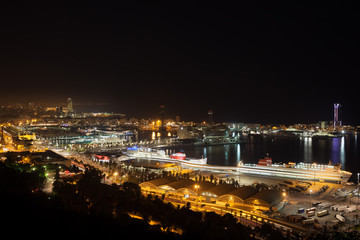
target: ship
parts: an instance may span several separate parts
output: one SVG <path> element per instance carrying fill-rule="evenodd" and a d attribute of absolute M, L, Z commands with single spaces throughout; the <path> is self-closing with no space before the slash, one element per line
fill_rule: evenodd
<path fill-rule="evenodd" d="M 302 180 L 325 181 L 342 183 L 348 181 L 352 174 L 352 173 L 347 171 L 341 170 L 341 165 L 332 165 L 331 162 L 327 165 L 326 164 L 306 163 L 302 162 L 298 163 L 290 162 L 286 164 L 277 164 L 272 162 L 272 158 L 268 157 L 259 160 L 257 164 L 245 164 L 240 161 L 237 167 L 237 171 L 240 173 L 259 175 L 281 178 L 289 178 Z"/>
<path fill-rule="evenodd" d="M 78 138 L 80 139 L 75 139 L 70 141 L 71 144 L 90 144 L 92 141 L 92 139 L 86 138 Z"/>
<path fill-rule="evenodd" d="M 94 161 L 105 162 L 109 162 L 110 160 L 109 156 L 96 154 L 93 154 L 92 156 L 92 160 Z"/>
<path fill-rule="evenodd" d="M 308 163 L 299 162 L 301 163 L 290 162 L 286 163 L 273 163 L 272 159 L 268 156 L 259 160 L 257 164 L 244 164 L 241 160 L 237 166 L 220 166 L 207 164 L 207 158 L 195 159 L 186 157 L 185 153 L 175 153 L 169 156 L 162 150 L 157 150 L 149 148 L 143 148 L 133 147 L 127 149 L 126 155 L 130 157 L 177 163 L 182 165 L 184 167 L 195 169 L 207 170 L 217 172 L 224 172 L 236 174 L 244 174 L 265 176 L 282 179 L 287 178 L 299 180 L 317 181 L 321 181 L 341 183 L 347 182 L 352 175 L 352 173 L 347 171 L 341 170 L 341 165 L 332 165 L 331 162 L 327 165 L 324 164 Z"/>
<path fill-rule="evenodd" d="M 172 154 L 170 156 L 171 159 L 184 160 L 186 159 L 186 154 L 181 152 L 176 153 Z"/>
<path fill-rule="evenodd" d="M 206 165 L 207 163 L 207 158 L 195 159 L 197 158 L 187 158 L 185 153 L 180 152 L 169 155 L 168 156 L 164 150 L 153 149 L 151 148 L 140 148 L 136 146 L 132 146 L 134 147 L 128 147 L 126 153 L 123 153 L 129 157 L 142 158 L 161 161 L 178 163 L 182 164 L 201 165 Z"/>

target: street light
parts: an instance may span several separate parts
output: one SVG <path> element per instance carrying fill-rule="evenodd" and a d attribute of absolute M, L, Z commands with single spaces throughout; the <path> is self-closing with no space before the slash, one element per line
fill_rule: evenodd
<path fill-rule="evenodd" d="M 115 182 L 116 184 L 118 173 L 118 172 L 116 172 L 113 174 L 115 177 Z"/>
<path fill-rule="evenodd" d="M 194 185 L 196 186 L 194 186 L 196 190 L 197 194 L 196 203 L 197 201 L 197 209 L 198 207 L 198 190 L 200 187 L 200 185 L 196 184 Z"/>

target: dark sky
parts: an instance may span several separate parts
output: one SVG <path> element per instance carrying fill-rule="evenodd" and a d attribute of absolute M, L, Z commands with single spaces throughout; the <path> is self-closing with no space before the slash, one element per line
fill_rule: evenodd
<path fill-rule="evenodd" d="M 332 104 L 339 101 L 342 105 L 342 119 L 345 124 L 360 124 L 359 97 L 359 19 L 358 8 L 347 1 L 335 3 L 322 2 L 317 5 L 291 1 L 265 4 L 256 1 L 246 4 L 229 5 L 223 2 L 195 4 L 191 1 L 168 1 L 164 4 L 132 1 L 132 4 L 111 3 L 104 1 L 85 1 L 81 3 L 54 1 L 36 5 L 31 0 L 24 4 L 10 5 L 1 3 L 0 10 L 0 73 L 1 89 L 0 104 L 23 102 L 36 102 L 50 104 L 60 104 L 65 102 L 67 97 L 71 97 L 78 109 L 85 104 L 87 109 L 93 108 L 123 112 L 130 116 L 143 117 L 156 115 L 161 104 L 166 105 L 168 117 L 180 115 L 183 120 L 207 121 L 207 109 L 213 109 L 215 121 L 228 121 L 274 123 L 310 123 L 322 120 L 332 120 Z"/>

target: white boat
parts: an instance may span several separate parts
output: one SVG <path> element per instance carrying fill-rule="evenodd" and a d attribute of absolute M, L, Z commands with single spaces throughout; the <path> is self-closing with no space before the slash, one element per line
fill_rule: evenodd
<path fill-rule="evenodd" d="M 258 175 L 279 178 L 288 178 L 300 180 L 321 181 L 328 181 L 342 183 L 348 181 L 352 174 L 351 172 L 343 171 L 340 165 L 327 165 L 311 163 L 294 163 L 290 162 L 287 164 L 273 164 L 271 158 L 267 157 L 263 159 L 260 159 L 258 164 L 244 164 L 240 161 L 237 167 L 211 165 L 207 164 L 207 158 L 196 159 L 183 157 L 186 155 L 182 153 L 176 153 L 169 156 L 162 150 L 157 150 L 149 148 L 143 148 L 133 147 L 127 149 L 126 155 L 131 157 L 142 158 L 161 161 L 178 163 L 190 168 L 197 169 L 206 169 L 214 171 L 229 172 L 236 172 L 242 174 Z"/>
<path fill-rule="evenodd" d="M 138 148 L 137 146 L 133 146 L 135 147 L 128 148 L 126 154 L 127 155 L 131 157 L 139 158 L 143 158 L 153 160 L 161 161 L 178 163 L 186 165 L 194 165 L 195 167 L 198 165 L 206 165 L 207 163 L 207 158 L 196 159 L 194 158 L 187 158 L 185 154 L 183 153 L 176 153 L 171 155 L 167 155 L 164 150 L 159 150 L 148 148 Z"/>
<path fill-rule="evenodd" d="M 258 164 L 243 164 L 241 161 L 238 166 L 238 172 L 243 173 L 263 175 L 285 178 L 290 178 L 312 180 L 332 181 L 339 182 L 347 182 L 353 173 L 341 170 L 341 165 L 329 165 L 310 163 L 293 163 L 289 162 L 289 164 L 273 164 L 271 158 L 267 157 L 264 159 L 260 159 Z"/>

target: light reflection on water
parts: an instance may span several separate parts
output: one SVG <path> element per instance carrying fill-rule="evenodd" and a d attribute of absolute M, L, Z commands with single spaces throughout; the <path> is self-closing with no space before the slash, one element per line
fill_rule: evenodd
<path fill-rule="evenodd" d="M 304 141 L 304 162 L 309 163 L 313 162 L 312 161 L 312 138 L 305 137 L 303 143 Z"/>
<path fill-rule="evenodd" d="M 339 163 L 342 165 L 342 169 L 354 172 L 360 172 L 360 159 L 358 159 L 359 154 L 360 144 L 357 140 L 358 135 L 349 135 L 339 138 L 327 138 L 323 139 L 309 138 L 298 138 L 278 139 L 262 136 L 243 137 L 244 142 L 237 144 L 218 145 L 208 146 L 186 146 L 172 148 L 176 151 L 184 151 L 188 157 L 198 158 L 207 157 L 209 164 L 228 166 L 236 166 L 241 159 L 245 163 L 257 163 L 259 159 L 265 157 L 268 152 L 274 163 L 284 162 L 282 163 L 293 162 L 315 162 L 321 164 L 328 164 L 331 159 L 332 164 Z"/>

